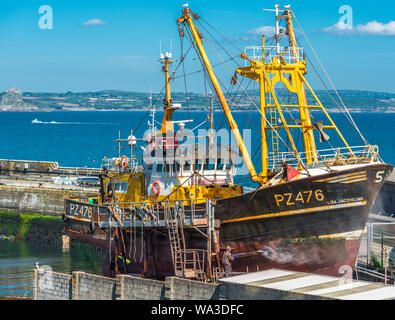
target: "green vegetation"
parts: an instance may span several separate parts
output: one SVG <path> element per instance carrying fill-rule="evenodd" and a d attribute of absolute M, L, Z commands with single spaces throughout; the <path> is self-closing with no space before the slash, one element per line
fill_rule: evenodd
<path fill-rule="evenodd" d="M 26 239 L 33 221 L 37 221 L 41 224 L 56 223 L 56 224 L 61 223 L 61 216 L 55 216 L 45 215 L 37 213 L 20 213 L 20 214 L 5 212 L 0 212 L 0 235 L 9 236 L 15 236 L 15 239 Z"/>
<path fill-rule="evenodd" d="M 35 213 L 31 214 L 27 213 L 22 213 L 20 214 L 19 214 L 21 221 L 21 222 L 16 239 L 21 239 L 25 240 L 28 233 L 30 229 L 31 224 L 33 220 L 38 220 L 42 223 L 55 222 L 61 223 L 61 219 L 59 216 L 55 216 L 45 215 Z"/>

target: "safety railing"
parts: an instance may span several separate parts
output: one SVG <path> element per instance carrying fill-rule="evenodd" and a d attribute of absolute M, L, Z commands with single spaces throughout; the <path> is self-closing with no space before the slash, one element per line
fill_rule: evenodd
<path fill-rule="evenodd" d="M 302 163 L 306 165 L 306 160 L 308 156 L 313 158 L 313 163 L 306 167 L 314 167 L 318 165 L 329 165 L 327 166 L 350 164 L 367 163 L 380 160 L 378 154 L 378 146 L 354 146 L 349 148 L 345 147 L 329 149 L 318 150 L 314 152 L 311 151 L 298 153 L 299 158 Z M 285 162 L 291 165 L 298 165 L 298 161 L 295 157 L 294 153 L 290 152 L 282 152 L 276 153 L 270 152 L 268 159 L 269 166 L 273 171 L 277 168 L 281 168 L 281 164 Z"/>
<path fill-rule="evenodd" d="M 183 250 L 184 260 L 183 258 L 184 266 L 184 270 L 194 270 L 195 273 L 199 273 L 200 274 L 204 273 L 205 267 L 206 267 L 207 255 L 207 251 L 202 249 L 185 249 L 187 250 Z"/>
<path fill-rule="evenodd" d="M 265 46 L 265 58 L 268 62 L 272 61 L 275 56 L 280 56 L 288 63 L 294 63 L 298 60 L 299 61 L 304 60 L 303 48 L 298 47 L 292 50 L 288 47 L 280 46 L 281 47 L 273 46 Z M 244 50 L 245 55 L 250 59 L 259 60 L 257 61 L 262 61 L 262 46 L 246 46 Z M 246 64 L 248 63 L 246 60 Z"/>
<path fill-rule="evenodd" d="M 167 222 L 173 218 L 176 209 L 183 225 L 195 225 L 199 221 L 204 222 L 208 214 L 208 206 L 211 206 L 211 201 L 200 199 L 190 200 L 169 200 L 163 201 L 141 202 L 111 203 L 101 206 L 95 206 L 93 211 L 97 216 L 97 221 L 102 228 L 109 227 L 125 227 L 144 226 L 148 227 L 152 226 L 167 226 Z"/>

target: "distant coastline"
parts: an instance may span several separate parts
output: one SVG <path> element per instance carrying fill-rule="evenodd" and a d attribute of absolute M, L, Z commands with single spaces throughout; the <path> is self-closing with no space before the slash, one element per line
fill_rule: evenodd
<path fill-rule="evenodd" d="M 151 110 L 148 108 L 143 108 L 139 109 L 86 109 L 82 110 L 78 109 L 74 110 L 28 110 L 24 111 L 0 110 L 0 112 L 16 112 L 37 113 L 41 113 L 64 112 L 147 112 Z M 349 112 L 353 114 L 367 113 L 376 114 L 394 114 L 395 110 L 356 110 L 348 107 Z M 207 112 L 207 110 L 201 109 L 179 109 L 179 111 L 184 112 Z M 250 113 L 248 112 L 258 113 L 258 110 L 232 110 L 232 113 Z M 345 111 L 343 110 L 341 111 L 337 109 L 328 109 L 327 107 L 326 111 L 331 114 L 336 113 L 341 113 Z M 214 112 L 221 112 L 221 109 L 215 109 Z M 157 113 L 163 111 L 162 109 L 156 109 Z M 315 110 L 310 111 L 313 112 L 320 112 Z"/>
<path fill-rule="evenodd" d="M 104 112 L 127 111 L 149 111 L 150 99 L 149 93 L 108 90 L 93 92 L 40 93 L 26 92 L 22 93 L 20 89 L 13 87 L 0 95 L 0 111 L 17 112 L 43 112 L 66 111 L 100 111 Z M 338 90 L 339 94 L 350 112 L 357 113 L 395 113 L 395 94 L 378 92 L 351 90 Z M 192 112 L 208 110 L 209 98 L 203 94 L 191 92 L 186 96 L 184 92 L 172 92 L 172 101 L 182 105 L 180 110 Z M 229 97 L 230 105 L 233 112 L 248 112 L 255 111 L 260 102 L 256 92 L 250 91 L 248 97 L 237 94 Z M 336 92 L 332 91 L 317 90 L 316 94 L 329 113 L 341 112 L 338 107 L 343 104 L 338 100 Z M 152 100 L 157 110 L 162 110 L 164 95 L 152 94 Z M 289 96 L 281 98 L 287 100 L 291 104 L 296 102 Z M 313 97 L 307 94 L 308 103 L 313 103 Z M 219 105 L 214 101 L 214 111 L 220 110 Z M 250 103 L 252 98 L 255 103 Z"/>

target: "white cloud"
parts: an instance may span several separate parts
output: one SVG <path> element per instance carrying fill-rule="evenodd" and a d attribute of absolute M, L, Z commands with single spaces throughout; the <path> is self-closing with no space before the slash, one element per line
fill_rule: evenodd
<path fill-rule="evenodd" d="M 356 28 L 359 34 L 368 34 L 387 35 L 395 35 L 395 21 L 392 21 L 386 24 L 381 23 L 376 21 L 372 21 L 364 25 L 358 25 Z"/>
<path fill-rule="evenodd" d="M 378 35 L 395 36 L 395 21 L 392 21 L 386 24 L 381 23 L 376 21 L 372 21 L 362 25 L 358 25 L 355 27 L 350 27 L 342 22 L 339 22 L 332 26 L 326 28 L 321 31 L 339 35 Z"/>
<path fill-rule="evenodd" d="M 323 29 L 322 31 L 334 34 L 344 35 L 345 34 L 349 34 L 353 32 L 353 28 L 341 21 L 337 22 L 339 23 L 333 24 L 335 25 Z"/>
<path fill-rule="evenodd" d="M 90 19 L 90 20 L 83 23 L 84 26 L 97 26 L 104 25 L 108 23 L 107 21 L 102 21 L 104 20 L 93 18 L 95 19 Z"/>
<path fill-rule="evenodd" d="M 273 36 L 275 33 L 275 28 L 272 26 L 262 26 L 248 31 L 245 33 L 252 35 L 264 35 Z M 284 28 L 280 28 L 284 31 L 285 33 L 285 29 Z"/>

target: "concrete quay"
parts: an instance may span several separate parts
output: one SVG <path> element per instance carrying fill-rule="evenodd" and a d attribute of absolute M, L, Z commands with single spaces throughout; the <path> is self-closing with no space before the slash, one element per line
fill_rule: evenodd
<path fill-rule="evenodd" d="M 99 169 L 80 168 L 69 168 L 59 167 L 58 162 L 47 162 L 14 160 L 0 160 L 0 211 L 19 213 L 38 213 L 48 215 L 56 215 L 60 216 L 64 211 L 64 197 L 73 197 L 86 198 L 97 195 L 99 191 L 99 187 L 85 187 L 73 185 L 61 185 L 52 183 L 52 177 L 64 177 L 97 176 L 99 173 Z"/>

